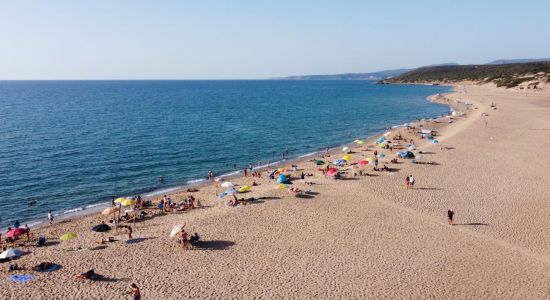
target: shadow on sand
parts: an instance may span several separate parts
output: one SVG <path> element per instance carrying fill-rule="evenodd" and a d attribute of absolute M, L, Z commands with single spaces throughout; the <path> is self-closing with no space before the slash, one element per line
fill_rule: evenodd
<path fill-rule="evenodd" d="M 475 223 L 468 223 L 454 224 L 452 225 L 459 226 L 490 226 L 489 224 L 485 223 L 479 223 L 473 222 Z"/>
<path fill-rule="evenodd" d="M 197 242 L 193 245 L 194 249 L 203 250 L 225 250 L 229 248 L 234 245 L 235 245 L 235 243 L 231 241 L 221 240 L 211 240 L 209 241 L 199 241 Z"/>

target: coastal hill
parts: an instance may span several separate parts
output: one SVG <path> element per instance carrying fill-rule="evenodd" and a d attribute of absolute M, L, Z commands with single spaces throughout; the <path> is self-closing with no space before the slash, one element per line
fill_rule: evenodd
<path fill-rule="evenodd" d="M 465 81 L 470 81 L 482 83 L 494 83 L 499 87 L 503 87 L 510 88 L 517 87 L 521 89 L 539 89 L 550 82 L 550 61 L 539 61 L 541 62 L 474 65 L 442 66 L 420 68 L 399 75 L 395 77 L 379 81 L 381 83 L 455 83 Z"/>
<path fill-rule="evenodd" d="M 320 75 L 303 75 L 293 76 L 274 78 L 272 79 L 279 80 L 379 80 L 384 79 L 402 74 L 412 70 L 413 69 L 396 69 L 394 70 L 387 70 L 375 72 L 365 73 L 348 73 L 342 74 Z"/>
<path fill-rule="evenodd" d="M 417 68 L 409 69 L 404 68 L 402 69 L 396 69 L 379 71 L 375 72 L 361 73 L 326 74 L 314 75 L 300 75 L 272 78 L 272 80 L 383 80 L 399 76 L 410 72 L 427 68 L 457 66 L 461 66 L 456 63 L 444 63 L 440 64 L 429 65 Z M 541 59 L 500 59 L 484 64 L 485 65 L 499 65 L 525 63 L 538 62 L 550 61 L 550 58 L 543 58 Z"/>

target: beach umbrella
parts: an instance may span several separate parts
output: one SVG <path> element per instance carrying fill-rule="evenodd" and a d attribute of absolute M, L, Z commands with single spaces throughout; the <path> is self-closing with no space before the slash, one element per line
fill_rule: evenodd
<path fill-rule="evenodd" d="M 66 241 L 74 238 L 78 236 L 77 235 L 76 233 L 65 233 L 67 234 L 63 234 L 59 239 L 63 241 Z"/>
<path fill-rule="evenodd" d="M 26 229 L 22 228 L 14 228 L 7 232 L 6 236 L 9 238 L 17 237 L 25 233 L 26 233 Z"/>
<path fill-rule="evenodd" d="M 321 160 L 316 160 L 315 159 L 314 164 L 319 166 L 320 165 L 326 164 L 325 163 L 325 162 Z"/>
<path fill-rule="evenodd" d="M 440 143 L 439 142 L 439 141 L 435 139 L 434 138 L 431 142 L 434 144 Z"/>
<path fill-rule="evenodd" d="M 361 145 L 365 144 L 364 143 L 364 141 L 360 140 L 359 139 L 356 143 L 356 144 Z"/>
<path fill-rule="evenodd" d="M 341 158 L 346 161 L 352 160 L 351 159 L 351 155 L 345 155 Z"/>
<path fill-rule="evenodd" d="M 226 188 L 235 186 L 235 184 L 231 182 L 225 182 L 221 184 L 221 187 L 226 187 Z"/>
<path fill-rule="evenodd" d="M 377 139 L 376 142 L 377 144 L 382 143 L 386 141 L 386 138 L 385 137 L 381 137 Z"/>
<path fill-rule="evenodd" d="M 124 201 L 130 199 L 125 197 L 124 197 L 120 197 L 114 200 L 115 203 L 122 203 Z"/>
<path fill-rule="evenodd" d="M 338 170 L 334 168 L 329 168 L 326 173 L 327 176 L 333 176 L 337 174 L 338 172 Z"/>
<path fill-rule="evenodd" d="M 252 189 L 251 186 L 246 185 L 238 189 L 239 194 L 240 193 L 244 193 L 250 191 Z"/>
<path fill-rule="evenodd" d="M 360 160 L 358 164 L 362 166 L 369 164 L 369 161 L 367 160 Z"/>
<path fill-rule="evenodd" d="M 385 157 L 385 154 L 381 153 L 377 155 L 378 158 L 382 158 Z"/>
<path fill-rule="evenodd" d="M 101 214 L 105 216 L 108 216 L 113 214 L 119 211 L 119 208 L 117 207 L 109 207 L 111 208 L 107 208 L 103 210 Z"/>
<path fill-rule="evenodd" d="M 174 226 L 171 231 L 170 236 L 170 237 L 174 237 L 175 236 L 183 229 L 185 225 L 183 224 L 178 224 Z"/>
<path fill-rule="evenodd" d="M 349 151 L 349 147 L 344 147 L 343 146 L 342 151 L 345 152 Z"/>
<path fill-rule="evenodd" d="M 24 252 L 18 249 L 12 248 L 10 248 L 0 254 L 0 259 L 4 259 L 11 258 L 19 257 L 24 254 Z"/>
<path fill-rule="evenodd" d="M 92 227 L 91 230 L 95 232 L 105 232 L 111 230 L 110 226 L 106 224 L 99 224 Z"/>
<path fill-rule="evenodd" d="M 282 174 L 281 173 L 277 179 L 277 183 L 285 183 L 289 180 L 288 179 L 286 176 L 287 175 Z"/>
<path fill-rule="evenodd" d="M 133 205 L 135 202 L 135 201 L 131 199 L 127 199 L 125 200 L 121 202 L 120 201 L 121 206 L 124 206 L 125 207 Z"/>

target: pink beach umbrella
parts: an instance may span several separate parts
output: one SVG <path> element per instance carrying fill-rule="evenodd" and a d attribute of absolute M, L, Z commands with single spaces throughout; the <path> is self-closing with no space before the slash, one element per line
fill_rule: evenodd
<path fill-rule="evenodd" d="M 14 228 L 7 232 L 6 236 L 9 238 L 17 237 L 25 233 L 26 233 L 26 229 L 22 228 Z"/>
<path fill-rule="evenodd" d="M 339 171 L 335 168 L 331 168 L 327 170 L 326 175 L 329 176 L 335 176 L 338 172 Z"/>

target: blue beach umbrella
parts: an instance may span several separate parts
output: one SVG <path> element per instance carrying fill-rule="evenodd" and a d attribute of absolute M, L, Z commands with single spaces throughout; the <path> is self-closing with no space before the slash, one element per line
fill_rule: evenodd
<path fill-rule="evenodd" d="M 346 163 L 346 161 L 342 159 L 337 159 L 339 160 L 335 160 L 333 163 L 333 165 L 339 166 L 347 164 Z"/>

